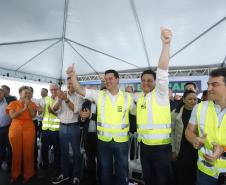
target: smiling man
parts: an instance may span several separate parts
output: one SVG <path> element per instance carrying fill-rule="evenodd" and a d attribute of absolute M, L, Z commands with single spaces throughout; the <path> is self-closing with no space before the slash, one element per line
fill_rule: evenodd
<path fill-rule="evenodd" d="M 86 89 L 80 86 L 77 80 L 74 65 L 68 67 L 67 72 L 68 76 L 72 79 L 75 90 L 77 93 L 92 101 L 96 103 L 97 107 L 97 126 L 98 148 L 99 157 L 101 168 L 101 185 L 128 185 L 128 146 L 129 134 L 128 136 L 129 128 L 129 111 L 132 110 L 132 99 L 129 93 L 119 90 L 119 75 L 117 71 L 113 70 L 109 70 L 105 71 L 105 82 L 106 90 L 100 90 Z M 113 167 L 115 170 L 115 178 L 113 178 Z"/>
<path fill-rule="evenodd" d="M 226 85 L 226 68 L 219 68 L 211 72 L 208 82 L 208 101 L 204 101 L 197 105 L 195 107 L 192 112 L 191 118 L 185 133 L 188 140 L 198 152 L 199 157 L 198 162 L 197 185 L 216 185 L 220 173 L 226 173 L 226 161 L 225 157 L 226 141 Z"/>
<path fill-rule="evenodd" d="M 170 158 L 171 148 L 170 142 L 171 125 L 170 108 L 168 92 L 169 91 L 168 86 L 169 82 L 168 75 L 168 71 L 169 55 L 170 45 L 172 34 L 170 30 L 161 28 L 161 32 L 162 46 L 162 50 L 156 74 L 153 70 L 147 70 L 142 73 L 141 78 L 141 82 L 142 92 L 139 97 L 137 101 L 137 124 L 138 140 L 140 143 L 140 154 L 144 180 L 146 185 L 170 185 L 172 180 L 172 174 Z"/>

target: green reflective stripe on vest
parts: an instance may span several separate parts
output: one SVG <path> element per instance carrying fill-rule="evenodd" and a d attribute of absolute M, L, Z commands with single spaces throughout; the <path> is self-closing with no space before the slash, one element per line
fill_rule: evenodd
<path fill-rule="evenodd" d="M 215 166 L 212 164 L 208 162 L 203 158 L 205 157 L 201 158 L 199 156 L 197 163 L 198 169 L 203 169 L 202 172 L 209 175 L 209 176 L 216 177 L 217 173 L 215 172 L 217 171 Z"/>
<path fill-rule="evenodd" d="M 224 172 L 226 172 L 226 159 L 221 157 L 214 162 L 210 163 L 209 162 L 205 160 L 204 155 L 206 154 L 210 155 L 213 154 L 213 143 L 218 143 L 219 145 L 226 146 L 226 136 L 225 132 L 226 128 L 226 115 L 224 115 L 224 117 L 219 128 L 218 123 L 218 118 L 214 107 L 214 103 L 211 101 L 204 101 L 206 102 L 201 102 L 198 106 L 197 113 L 198 129 L 198 133 L 201 138 L 205 132 L 207 135 L 207 137 L 205 141 L 204 146 L 199 149 L 198 154 L 199 157 L 198 162 L 198 169 L 204 173 L 210 176 L 218 178 L 219 173 Z"/>
<path fill-rule="evenodd" d="M 60 122 L 60 121 L 57 116 L 53 114 L 48 111 L 48 106 L 50 106 L 54 103 L 53 102 L 52 98 L 48 97 L 45 97 L 45 108 L 43 117 L 42 126 L 42 130 L 48 130 L 48 129 L 52 131 L 57 131 L 59 130 Z"/>
<path fill-rule="evenodd" d="M 100 91 L 100 95 L 98 100 L 97 127 L 97 131 L 98 139 L 102 140 L 107 142 L 112 140 L 113 139 L 117 142 L 123 142 L 128 141 L 129 137 L 128 138 L 129 124 L 129 118 L 128 116 L 129 112 L 129 108 L 131 104 L 131 98 L 129 94 L 121 91 L 119 91 L 118 98 L 114 106 L 112 104 L 110 100 L 110 98 L 106 93 L 105 91 Z"/>
<path fill-rule="evenodd" d="M 138 98 L 137 105 L 137 123 L 138 141 L 143 143 L 147 145 L 158 145 L 169 144 L 171 141 L 170 137 L 171 129 L 171 119 L 169 103 L 168 101 L 168 104 L 163 106 L 157 104 L 156 99 L 155 90 L 152 91 L 152 92 L 147 95 L 146 94 L 146 98 L 142 95 Z"/>

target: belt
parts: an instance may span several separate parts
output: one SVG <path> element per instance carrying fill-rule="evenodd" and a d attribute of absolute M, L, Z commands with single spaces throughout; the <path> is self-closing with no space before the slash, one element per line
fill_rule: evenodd
<path fill-rule="evenodd" d="M 61 125 L 68 126 L 75 126 L 80 124 L 77 122 L 73 122 L 75 123 L 61 123 Z"/>

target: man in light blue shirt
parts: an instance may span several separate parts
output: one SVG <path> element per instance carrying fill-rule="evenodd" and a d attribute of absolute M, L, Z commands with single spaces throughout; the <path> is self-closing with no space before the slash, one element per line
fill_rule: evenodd
<path fill-rule="evenodd" d="M 8 136 L 9 127 L 11 120 L 7 114 L 6 114 L 5 110 L 8 105 L 8 104 L 4 96 L 4 91 L 1 87 L 0 89 L 0 165 L 5 159 L 7 162 L 9 167 L 10 165 L 11 160 L 10 158 L 10 154 L 11 152 Z M 7 154 L 6 152 L 7 150 Z"/>

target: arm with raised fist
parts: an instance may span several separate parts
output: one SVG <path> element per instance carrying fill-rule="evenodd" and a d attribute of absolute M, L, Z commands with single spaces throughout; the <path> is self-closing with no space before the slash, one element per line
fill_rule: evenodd
<path fill-rule="evenodd" d="M 172 34 L 171 30 L 161 27 L 161 35 L 162 45 L 162 49 L 160 57 L 158 66 L 159 68 L 164 70 L 168 70 L 169 59 L 170 55 L 170 43 L 172 38 Z"/>
<path fill-rule="evenodd" d="M 68 76 L 71 80 L 74 88 L 75 88 L 76 93 L 77 93 L 82 96 L 85 96 L 85 88 L 84 88 L 81 86 L 80 85 L 77 79 L 77 76 L 74 64 L 70 65 L 67 69 L 66 72 Z"/>

